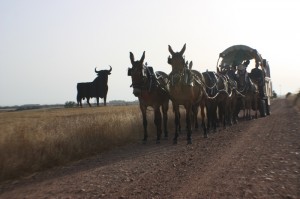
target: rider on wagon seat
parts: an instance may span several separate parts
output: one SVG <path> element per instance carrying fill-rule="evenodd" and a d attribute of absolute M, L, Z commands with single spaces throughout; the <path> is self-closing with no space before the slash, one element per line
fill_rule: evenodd
<path fill-rule="evenodd" d="M 262 70 L 260 69 L 259 68 L 260 63 L 258 62 L 256 62 L 255 68 L 251 70 L 250 76 L 251 78 L 252 79 L 257 83 L 260 97 L 262 98 L 266 95 L 264 95 L 264 90 L 263 88 L 265 83 L 264 78 L 264 74 Z"/>
<path fill-rule="evenodd" d="M 236 69 L 237 71 L 236 66 L 237 65 L 234 65 L 230 66 L 228 71 L 227 74 L 229 78 L 236 81 L 237 80 L 236 73 Z"/>
<path fill-rule="evenodd" d="M 248 66 L 243 63 L 240 63 L 237 67 L 238 71 L 237 69 L 238 73 L 237 71 L 237 77 L 239 77 L 239 75 L 245 75 L 245 81 L 248 82 L 249 80 L 248 74 L 246 70 L 247 67 Z"/>

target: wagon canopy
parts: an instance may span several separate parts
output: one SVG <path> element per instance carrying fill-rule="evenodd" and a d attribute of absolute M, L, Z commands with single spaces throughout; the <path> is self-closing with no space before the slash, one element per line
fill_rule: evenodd
<path fill-rule="evenodd" d="M 219 66 L 221 67 L 225 65 L 236 65 L 240 64 L 244 61 L 246 60 L 250 60 L 255 59 L 256 62 L 260 62 L 263 70 L 264 70 L 267 77 L 270 77 L 270 71 L 269 66 L 266 60 L 262 58 L 261 54 L 259 54 L 257 50 L 245 45 L 235 45 L 228 48 L 221 53 L 220 52 L 219 59 L 222 58 L 222 60 Z"/>

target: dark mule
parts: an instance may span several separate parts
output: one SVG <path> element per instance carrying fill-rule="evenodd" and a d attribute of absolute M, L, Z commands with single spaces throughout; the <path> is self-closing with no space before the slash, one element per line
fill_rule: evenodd
<path fill-rule="evenodd" d="M 198 129 L 198 118 L 197 120 L 198 112 L 198 108 L 200 107 L 201 114 L 201 118 L 202 124 L 206 123 L 206 116 L 205 109 L 207 101 L 207 100 L 211 100 L 207 98 L 208 94 L 205 92 L 205 88 L 204 90 L 204 94 L 201 99 L 198 103 L 193 104 L 192 109 L 192 118 L 194 123 L 195 129 Z M 189 64 L 189 66 L 187 62 L 186 65 L 191 71 L 193 76 L 197 79 L 198 83 L 204 88 L 205 82 L 205 78 L 204 80 L 203 74 L 196 70 L 193 70 L 192 68 L 193 64 L 192 60 Z"/>
<path fill-rule="evenodd" d="M 206 106 L 207 112 L 207 119 L 208 117 L 207 125 L 208 131 L 212 126 L 214 130 L 215 132 L 217 127 L 218 122 L 221 122 L 224 128 L 226 127 L 227 113 L 229 104 L 229 100 L 230 96 L 228 92 L 228 84 L 227 79 L 223 76 L 219 74 L 212 71 L 207 71 L 202 73 L 205 81 L 206 91 L 208 94 L 208 96 L 214 98 L 214 100 L 207 100 Z M 218 114 L 219 118 L 217 116 Z"/>
<path fill-rule="evenodd" d="M 238 67 L 237 81 L 237 85 L 238 91 L 244 95 L 245 97 L 240 106 L 240 107 L 239 111 L 242 108 L 244 112 L 243 114 L 243 118 L 246 119 L 251 119 L 251 110 L 252 108 L 255 112 L 255 118 L 257 118 L 258 102 L 258 91 L 257 87 L 251 80 L 249 76 L 245 66 L 242 64 L 241 63 Z"/>
<path fill-rule="evenodd" d="M 161 138 L 162 130 L 161 131 L 162 123 L 162 118 L 161 114 L 160 107 L 162 107 L 163 116 L 164 130 L 165 137 L 168 137 L 167 124 L 168 115 L 167 114 L 169 102 L 169 96 L 165 88 L 167 86 L 168 76 L 164 73 L 160 71 L 155 73 L 153 71 L 152 67 L 148 67 L 143 64 L 145 56 L 145 51 L 140 60 L 135 61 L 134 56 L 132 52 L 130 52 L 130 57 L 132 68 L 128 68 L 128 76 L 131 76 L 132 80 L 133 94 L 139 99 L 140 109 L 141 110 L 143 119 L 144 135 L 143 141 L 146 142 L 148 137 L 147 128 L 147 124 L 146 111 L 148 106 L 153 107 L 154 111 L 154 122 L 156 126 L 157 130 L 157 143 L 159 143 Z"/>
<path fill-rule="evenodd" d="M 192 119 L 191 123 L 197 131 L 198 127 L 199 129 L 198 118 L 198 107 L 205 107 L 205 100 L 202 100 L 198 103 L 193 104 L 192 109 Z M 190 62 L 186 61 L 185 65 L 186 69 L 189 69 L 192 73 L 193 76 L 197 76 L 195 78 L 201 81 L 198 82 L 203 83 L 204 81 L 204 79 L 201 73 L 195 70 L 192 70 L 193 63 L 191 60 Z M 202 122 L 205 122 L 205 115 L 204 108 L 201 109 Z M 181 125 L 179 122 L 179 132 L 181 132 Z M 179 121 L 181 116 L 179 111 Z M 174 111 L 175 113 L 175 110 Z"/>
<path fill-rule="evenodd" d="M 245 96 L 242 95 L 242 94 L 237 91 L 237 86 L 235 70 L 235 66 L 232 66 L 226 65 L 220 68 L 222 69 L 220 71 L 218 67 L 217 69 L 217 73 L 227 79 L 228 93 L 229 93 L 228 104 L 226 108 L 226 119 L 227 124 L 232 125 L 237 123 L 237 115 L 236 111 L 237 99 Z"/>
<path fill-rule="evenodd" d="M 172 56 L 168 58 L 168 63 L 172 66 L 172 70 L 169 76 L 169 89 L 170 99 L 172 100 L 173 106 L 175 113 L 175 132 L 174 143 L 177 143 L 178 134 L 180 121 L 179 120 L 180 115 L 179 110 L 179 105 L 183 105 L 186 109 L 187 143 L 190 144 L 191 142 L 191 135 L 192 131 L 191 128 L 192 110 L 193 106 L 205 99 L 204 98 L 204 89 L 199 76 L 192 71 L 186 67 L 185 61 L 183 57 L 186 48 L 185 44 L 180 52 L 174 52 L 169 45 L 169 51 Z M 204 137 L 207 137 L 206 126 L 205 121 L 202 125 L 204 132 Z"/>

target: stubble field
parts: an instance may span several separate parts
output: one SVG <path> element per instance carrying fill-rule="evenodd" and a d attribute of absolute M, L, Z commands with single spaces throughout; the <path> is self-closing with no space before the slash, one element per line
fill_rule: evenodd
<path fill-rule="evenodd" d="M 80 159 L 107 150 L 133 142 L 141 141 L 143 134 L 141 116 L 139 108 L 136 104 L 129 106 L 117 106 L 58 109 L 43 109 L 8 112 L 0 112 L 0 181 L 16 177 L 55 166 L 62 165 L 68 162 Z M 150 107 L 148 113 L 149 133 L 154 132 L 152 110 Z M 154 136 L 150 135 L 150 139 Z"/>

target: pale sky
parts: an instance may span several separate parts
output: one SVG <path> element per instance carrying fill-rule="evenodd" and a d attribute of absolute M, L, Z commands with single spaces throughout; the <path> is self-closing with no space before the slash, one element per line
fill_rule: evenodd
<path fill-rule="evenodd" d="M 186 42 L 185 58 L 194 62 L 193 68 L 202 72 L 208 69 L 215 72 L 219 53 L 233 45 L 242 44 L 257 49 L 263 58 L 267 59 L 270 65 L 273 88 L 277 93 L 283 95 L 289 92 L 297 92 L 300 88 L 300 67 L 298 59 L 300 54 L 300 27 L 299 23 L 300 15 L 300 0 L 146 0 L 0 0 L 0 106 L 4 106 L 28 104 L 63 104 L 67 101 L 76 101 L 77 92 L 76 87 L 77 82 L 84 82 L 93 81 L 96 76 L 93 69 L 108 69 L 110 64 L 113 69 L 108 81 L 109 90 L 106 100 L 134 100 L 138 99 L 132 94 L 131 78 L 127 76 L 127 68 L 131 66 L 129 55 L 130 50 L 138 60 L 146 50 L 145 62 L 154 67 L 154 69 L 170 73 L 172 67 L 167 64 L 168 53 L 168 45 L 171 45 L 174 51 L 180 51 Z"/>

